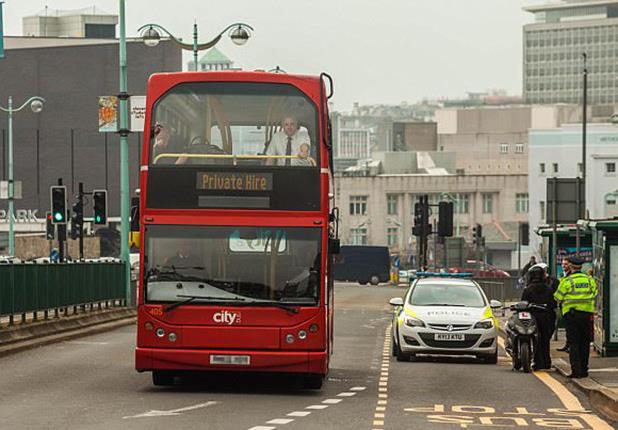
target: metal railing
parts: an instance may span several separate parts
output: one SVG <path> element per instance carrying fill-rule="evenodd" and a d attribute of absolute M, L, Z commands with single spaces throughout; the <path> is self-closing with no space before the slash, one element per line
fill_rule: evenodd
<path fill-rule="evenodd" d="M 499 278 L 475 277 L 474 280 L 481 286 L 489 300 L 494 299 L 499 300 L 503 303 L 510 301 L 519 301 L 522 294 L 522 289 L 518 288 L 518 278 L 514 277 L 506 278 Z"/>
<path fill-rule="evenodd" d="M 38 312 L 43 312 L 43 318 L 47 319 L 52 311 L 57 318 L 61 311 L 67 316 L 70 306 L 76 314 L 78 307 L 84 310 L 89 306 L 92 311 L 96 303 L 99 308 L 125 304 L 124 267 L 122 263 L 102 263 L 23 264 L 12 264 L 0 265 L 0 317 L 8 318 L 8 324 L 13 326 L 16 316 L 20 317 L 22 322 L 26 321 L 26 314 L 32 312 L 32 320 L 38 320 Z"/>

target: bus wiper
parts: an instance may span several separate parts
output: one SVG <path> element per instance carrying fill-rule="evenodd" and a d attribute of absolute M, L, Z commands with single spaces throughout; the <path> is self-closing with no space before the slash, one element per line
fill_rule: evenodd
<path fill-rule="evenodd" d="M 179 306 L 190 303 L 196 300 L 202 300 L 215 301 L 219 303 L 236 302 L 243 302 L 246 300 L 241 297 L 231 297 L 227 298 L 211 296 L 205 296 L 183 295 L 178 295 L 175 297 L 185 298 L 185 300 L 181 300 L 174 303 L 164 308 L 164 312 L 168 312 L 174 309 Z"/>
<path fill-rule="evenodd" d="M 247 304 L 251 305 L 255 305 L 260 306 L 258 305 L 272 306 L 280 308 L 290 313 L 295 314 L 299 313 L 298 306 L 301 304 L 289 304 L 274 300 L 270 301 L 263 301 L 255 301 Z"/>

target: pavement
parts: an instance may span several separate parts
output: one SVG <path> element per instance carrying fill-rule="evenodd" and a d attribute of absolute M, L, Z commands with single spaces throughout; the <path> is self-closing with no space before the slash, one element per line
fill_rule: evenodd
<path fill-rule="evenodd" d="M 17 315 L 14 324 L 10 325 L 8 317 L 0 317 L 0 356 L 6 355 L 25 350 L 103 332 L 127 325 L 134 324 L 136 320 L 136 310 L 124 307 L 114 307 L 100 309 L 96 308 L 69 307 L 66 313 L 61 310 L 57 315 L 53 311 L 48 314 L 48 319 L 44 319 L 44 312 L 38 312 L 36 320 L 31 312 L 25 316 L 24 321 Z"/>
<path fill-rule="evenodd" d="M 567 384 L 571 384 L 579 389 L 587 395 L 591 404 L 607 417 L 614 421 L 618 421 L 618 357 L 601 357 L 595 349 L 591 347 L 589 366 L 589 377 L 585 378 L 567 380 L 566 378 L 571 372 L 568 353 L 556 350 L 565 344 L 566 336 L 564 329 L 558 329 L 558 335 L 553 335 L 551 343 L 551 354 L 553 367 L 557 373 L 564 377 Z M 508 317 L 509 312 L 507 311 L 505 316 L 501 316 L 498 311 L 498 319 L 500 323 L 500 331 L 504 333 L 504 326 Z"/>

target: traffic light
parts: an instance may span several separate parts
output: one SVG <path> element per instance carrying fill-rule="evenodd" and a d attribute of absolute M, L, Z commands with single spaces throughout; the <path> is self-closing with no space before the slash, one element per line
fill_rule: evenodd
<path fill-rule="evenodd" d="M 51 204 L 52 224 L 66 224 L 67 220 L 67 213 L 66 190 L 66 186 L 50 186 Z"/>
<path fill-rule="evenodd" d="M 55 228 L 54 224 L 52 220 L 52 213 L 50 212 L 46 212 L 46 239 L 49 240 L 54 240 L 55 236 Z"/>
<path fill-rule="evenodd" d="M 77 202 L 73 204 L 72 208 L 71 219 L 71 224 L 70 237 L 74 240 L 80 237 L 81 235 L 83 223 L 83 200 L 80 198 Z"/>
<path fill-rule="evenodd" d="M 480 247 L 484 245 L 484 240 L 482 232 L 482 225 L 480 224 L 476 224 L 473 228 L 473 243 L 476 247 Z"/>
<path fill-rule="evenodd" d="M 438 236 L 443 237 L 449 237 L 453 236 L 453 202 L 443 202 L 439 202 L 438 229 Z"/>
<path fill-rule="evenodd" d="M 93 193 L 94 222 L 95 225 L 103 225 L 107 224 L 107 190 L 94 190 Z"/>
<path fill-rule="evenodd" d="M 420 236 L 422 235 L 423 217 L 423 204 L 419 202 L 416 202 L 414 208 L 414 218 L 413 235 L 416 236 Z"/>
<path fill-rule="evenodd" d="M 524 223 L 520 224 L 520 244 L 523 245 L 529 245 L 529 223 Z"/>

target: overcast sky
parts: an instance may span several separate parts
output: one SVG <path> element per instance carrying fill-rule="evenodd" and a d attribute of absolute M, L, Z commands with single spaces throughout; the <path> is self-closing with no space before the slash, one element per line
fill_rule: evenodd
<path fill-rule="evenodd" d="M 217 46 L 243 69 L 271 69 L 278 65 L 289 73 L 318 74 L 323 71 L 330 73 L 335 81 L 335 105 L 338 110 L 350 110 L 354 101 L 365 104 L 413 102 L 426 98 L 453 97 L 465 96 L 466 92 L 481 91 L 492 88 L 502 88 L 513 94 L 521 94 L 522 53 L 522 25 L 532 21 L 532 15 L 521 10 L 524 5 L 546 3 L 541 0 L 218 0 L 126 0 L 127 36 L 137 36 L 137 28 L 144 24 L 154 22 L 165 27 L 175 35 L 191 41 L 193 22 L 197 21 L 201 42 L 209 40 L 230 23 L 242 21 L 255 27 L 254 36 L 244 47 L 236 47 L 226 38 Z M 117 14 L 119 1 L 110 0 L 4 0 L 4 26 L 6 35 L 22 35 L 22 17 L 39 13 L 48 5 L 50 9 L 77 9 L 95 5 L 106 12 Z"/>

